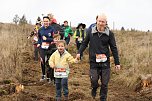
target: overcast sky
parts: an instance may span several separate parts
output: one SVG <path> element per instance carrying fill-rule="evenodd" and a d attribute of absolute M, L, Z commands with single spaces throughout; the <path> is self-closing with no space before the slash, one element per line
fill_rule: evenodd
<path fill-rule="evenodd" d="M 26 16 L 27 20 L 31 20 L 33 24 L 34 24 L 38 16 L 42 17 L 41 14 L 53 13 L 59 23 L 63 23 L 64 19 L 65 20 L 71 21 L 72 26 L 77 26 L 77 24 L 81 22 L 86 24 L 88 26 L 92 23 L 94 23 L 96 15 L 100 13 L 104 13 L 107 15 L 109 27 L 112 28 L 114 24 L 114 28 L 120 29 L 123 25 L 125 29 L 129 28 L 135 28 L 135 29 L 147 31 L 148 29 L 152 31 L 152 0 L 1 0 L 0 5 L 0 22 L 8 22 L 6 23 L 12 22 L 13 17 L 17 14 L 18 14 L 20 18 L 24 13 Z"/>

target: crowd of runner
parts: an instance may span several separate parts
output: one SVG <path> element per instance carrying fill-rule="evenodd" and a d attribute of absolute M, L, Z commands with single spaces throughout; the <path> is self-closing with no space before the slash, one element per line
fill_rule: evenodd
<path fill-rule="evenodd" d="M 90 72 L 90 78 L 92 90 L 91 91 L 91 95 L 95 100 L 97 88 L 99 87 L 98 81 L 100 78 L 101 82 L 100 97 L 100 101 L 106 101 L 107 97 L 108 89 L 108 84 L 110 77 L 110 48 L 113 55 L 115 64 L 115 68 L 119 70 L 120 68 L 119 58 L 116 44 L 114 34 L 108 27 L 107 24 L 107 19 L 105 15 L 103 14 L 97 15 L 96 20 L 96 22 L 90 25 L 88 29 L 86 31 L 86 25 L 82 23 L 78 23 L 78 25 L 74 31 L 69 25 L 67 20 L 64 21 L 62 25 L 58 24 L 56 18 L 51 14 L 47 14 L 47 16 L 43 16 L 43 17 L 42 21 L 40 17 L 38 17 L 33 31 L 32 31 L 28 37 L 33 39 L 34 55 L 34 59 L 37 63 L 39 59 L 39 53 L 40 55 L 40 59 L 42 74 L 40 81 L 41 82 L 47 81 L 49 84 L 54 85 L 55 83 L 56 93 L 56 101 L 61 101 L 62 91 L 63 89 L 64 101 L 68 101 L 68 96 L 69 92 L 68 87 L 68 76 L 70 72 L 69 64 L 74 63 L 78 63 L 80 59 L 81 60 L 83 56 L 83 51 L 87 48 L 85 47 L 89 46 L 89 50 Z M 68 46 L 70 42 L 71 37 L 75 38 L 75 42 L 78 52 L 75 59 L 68 51 L 68 48 L 65 46 Z"/>

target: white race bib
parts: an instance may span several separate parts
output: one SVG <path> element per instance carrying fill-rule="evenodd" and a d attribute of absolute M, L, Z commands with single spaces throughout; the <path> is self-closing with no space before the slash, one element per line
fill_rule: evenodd
<path fill-rule="evenodd" d="M 42 42 L 41 48 L 44 49 L 48 49 L 49 48 L 49 44 L 45 42 Z"/>
<path fill-rule="evenodd" d="M 96 62 L 99 62 L 97 63 L 102 62 L 106 62 L 107 60 L 107 58 L 105 54 L 96 54 Z"/>
<path fill-rule="evenodd" d="M 54 77 L 59 78 L 63 78 L 68 77 L 67 73 L 66 72 L 66 68 L 55 68 L 54 71 Z"/>

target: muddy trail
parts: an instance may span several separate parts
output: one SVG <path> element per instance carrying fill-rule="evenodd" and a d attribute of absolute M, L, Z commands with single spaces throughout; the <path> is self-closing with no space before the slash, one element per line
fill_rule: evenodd
<path fill-rule="evenodd" d="M 40 82 L 41 73 L 40 62 L 34 62 L 32 57 L 27 53 L 24 53 L 24 60 L 23 64 L 24 68 L 22 72 L 23 77 L 22 79 L 22 83 L 24 86 L 24 90 L 18 93 L 11 93 L 7 95 L 4 95 L 0 96 L 0 101 L 55 101 L 55 86 L 52 82 L 50 85 L 47 81 L 45 82 Z M 69 78 L 69 101 L 99 101 L 99 90 L 98 88 L 97 94 L 98 94 L 95 100 L 93 99 L 92 98 L 90 92 L 91 90 L 89 78 L 89 65 L 87 61 L 87 54 L 84 58 L 84 60 L 77 64 L 74 64 L 70 66 L 71 68 L 71 72 Z M 111 78 L 109 85 L 108 101 L 152 101 L 152 92 L 144 93 L 145 92 L 138 93 L 133 90 L 123 86 L 124 85 L 119 84 Z"/>

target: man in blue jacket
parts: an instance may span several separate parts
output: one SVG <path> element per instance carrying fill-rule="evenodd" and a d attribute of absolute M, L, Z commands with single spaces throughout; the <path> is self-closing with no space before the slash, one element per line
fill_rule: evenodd
<path fill-rule="evenodd" d="M 46 79 L 46 75 L 45 70 L 46 72 L 45 68 L 46 70 L 46 60 L 47 62 L 46 58 L 48 54 L 49 51 L 50 53 L 52 48 L 56 48 L 56 46 L 54 42 L 53 36 L 55 31 L 53 27 L 50 26 L 50 20 L 48 16 L 44 16 L 43 19 L 43 25 L 38 31 L 38 43 L 37 47 L 40 47 L 40 51 L 41 63 L 42 74 L 42 78 L 39 80 L 42 81 Z"/>
<path fill-rule="evenodd" d="M 90 77 L 92 90 L 91 93 L 92 97 L 94 98 L 96 97 L 96 93 L 97 89 L 99 86 L 98 81 L 100 77 L 101 82 L 100 95 L 100 101 L 106 101 L 107 97 L 108 88 L 108 84 L 110 77 L 110 53 L 109 46 L 111 50 L 113 55 L 115 64 L 115 68 L 119 70 L 120 69 L 120 65 L 119 60 L 117 48 L 115 40 L 114 33 L 109 30 L 109 28 L 107 28 L 107 19 L 105 15 L 103 14 L 99 14 L 96 19 L 96 23 L 93 24 L 93 26 L 90 26 L 87 31 L 87 34 L 83 42 L 80 47 L 80 48 L 76 57 L 79 58 L 80 58 L 80 53 L 81 53 L 85 50 L 89 43 L 89 51 L 90 69 Z"/>

